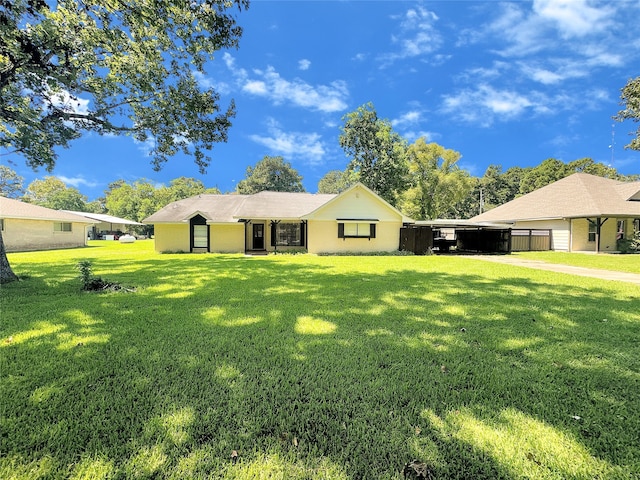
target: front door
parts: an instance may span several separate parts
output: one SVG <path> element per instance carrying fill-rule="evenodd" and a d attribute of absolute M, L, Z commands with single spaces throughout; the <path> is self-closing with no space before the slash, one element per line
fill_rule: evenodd
<path fill-rule="evenodd" d="M 264 250 L 265 246 L 264 239 L 264 224 L 255 223 L 257 224 L 253 224 L 253 250 Z"/>

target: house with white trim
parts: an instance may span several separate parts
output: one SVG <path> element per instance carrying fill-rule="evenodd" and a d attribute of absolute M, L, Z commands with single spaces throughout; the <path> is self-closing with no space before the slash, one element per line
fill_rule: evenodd
<path fill-rule="evenodd" d="M 469 219 L 475 222 L 511 223 L 514 229 L 535 229 L 551 231 L 551 249 L 561 251 L 615 252 L 617 239 L 630 237 L 640 229 L 640 182 L 624 182 L 582 173 L 576 173 Z"/>
<path fill-rule="evenodd" d="M 304 249 L 311 253 L 398 251 L 400 230 L 403 224 L 414 222 L 362 184 L 356 184 L 340 194 L 320 194 L 265 191 L 250 195 L 230 194 L 226 195 L 204 194 L 171 203 L 142 221 L 154 225 L 156 252 L 170 252 L 266 253 L 276 251 Z"/>

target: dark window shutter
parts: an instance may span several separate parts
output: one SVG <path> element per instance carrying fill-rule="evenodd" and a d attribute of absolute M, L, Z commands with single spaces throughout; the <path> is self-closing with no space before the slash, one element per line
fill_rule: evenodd
<path fill-rule="evenodd" d="M 270 245 L 272 246 L 276 246 L 276 225 L 278 225 L 274 222 L 272 222 L 271 225 L 271 234 Z"/>
<path fill-rule="evenodd" d="M 306 228 L 306 224 L 305 222 L 301 222 L 300 227 L 300 245 L 302 246 L 306 246 L 305 235 Z"/>
<path fill-rule="evenodd" d="M 338 238 L 344 238 L 344 223 L 338 223 Z"/>
<path fill-rule="evenodd" d="M 370 226 L 370 238 L 376 238 L 376 225 L 375 223 L 371 223 Z"/>

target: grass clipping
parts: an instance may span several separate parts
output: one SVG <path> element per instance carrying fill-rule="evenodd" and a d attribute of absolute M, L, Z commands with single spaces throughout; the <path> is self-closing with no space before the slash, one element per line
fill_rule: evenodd
<path fill-rule="evenodd" d="M 134 292 L 135 288 L 125 287 L 118 283 L 104 280 L 100 277 L 93 276 L 92 262 L 88 260 L 82 260 L 76 264 L 76 268 L 80 271 L 80 277 L 83 283 L 82 291 L 118 291 L 122 290 L 130 292 Z"/>

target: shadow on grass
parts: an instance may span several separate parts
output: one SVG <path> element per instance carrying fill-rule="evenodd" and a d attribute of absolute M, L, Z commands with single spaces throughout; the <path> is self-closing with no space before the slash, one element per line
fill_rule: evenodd
<path fill-rule="evenodd" d="M 3 323 L 1 339 L 3 403 L 0 471 L 24 478 L 82 476 L 148 477 L 297 478 L 399 478 L 403 463 L 417 457 L 432 464 L 439 478 L 627 478 L 638 474 L 640 416 L 637 330 L 640 319 L 639 299 L 590 281 L 577 285 L 537 273 L 509 273 L 509 267 L 477 265 L 464 259 L 359 259 L 284 259 L 178 255 L 137 261 L 115 258 L 95 261 L 95 274 L 139 288 L 137 293 L 85 294 L 66 265 L 34 266 L 29 280 L 2 290 Z M 230 465 L 231 451 L 240 452 L 238 465 Z"/>

